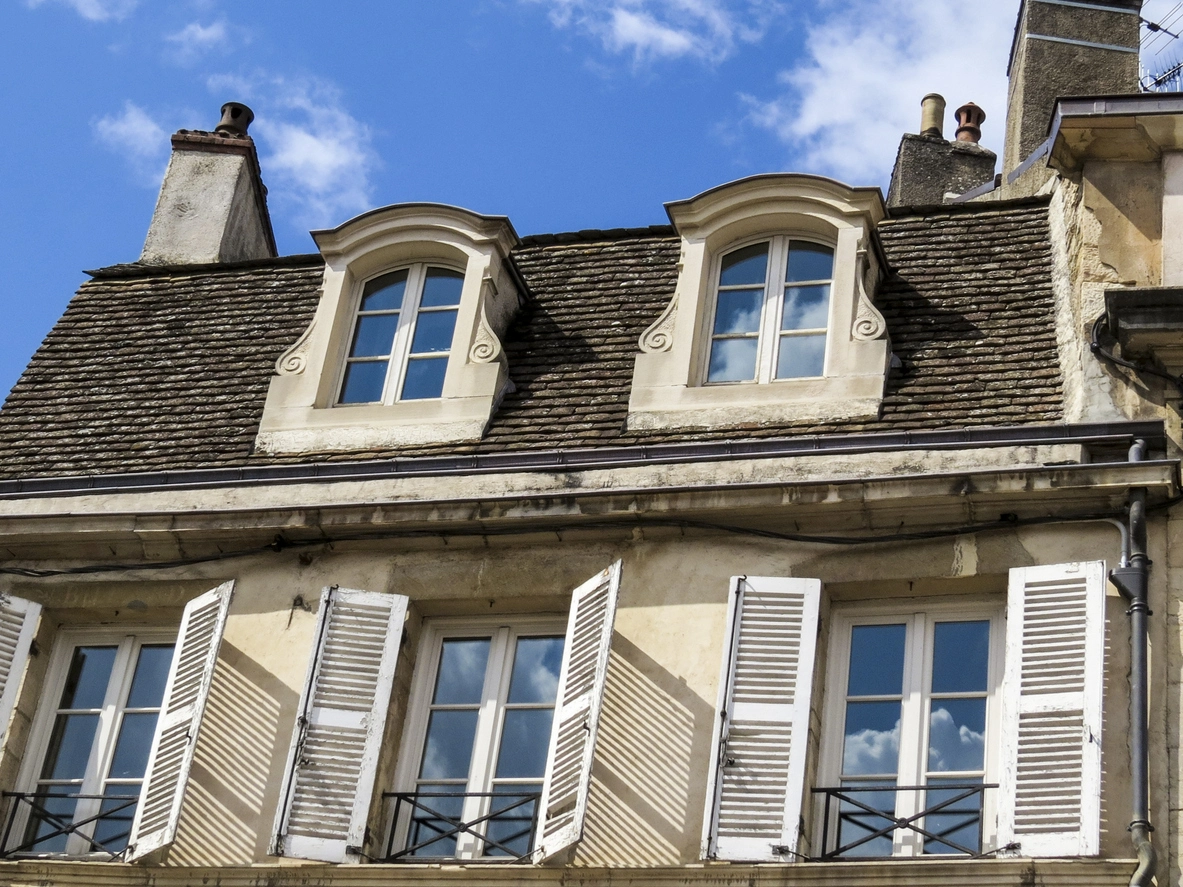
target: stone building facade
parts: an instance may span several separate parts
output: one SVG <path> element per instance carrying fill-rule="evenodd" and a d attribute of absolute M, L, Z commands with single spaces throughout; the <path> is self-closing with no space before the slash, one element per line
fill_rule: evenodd
<path fill-rule="evenodd" d="M 905 136 L 890 194 L 802 174 L 758 175 L 667 205 L 671 225 L 519 237 L 508 219 L 430 203 L 382 207 L 315 236 L 318 254 L 277 257 L 246 108 L 230 103 L 213 133 L 180 132 L 141 259 L 92 271 L 0 411 L 0 882 L 23 885 L 706 884 L 1179 884 L 1182 569 L 1178 563 L 1183 246 L 1178 246 L 1182 97 L 1136 93 L 1137 2 L 1025 0 L 1015 31 L 1004 165 L 967 191 L 965 178 L 989 153 L 976 144 L 980 114 L 963 108 L 953 143 L 930 97 L 921 134 Z"/>

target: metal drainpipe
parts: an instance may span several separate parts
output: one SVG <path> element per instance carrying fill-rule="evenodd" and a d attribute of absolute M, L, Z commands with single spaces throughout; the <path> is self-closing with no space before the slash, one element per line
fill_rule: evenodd
<path fill-rule="evenodd" d="M 1111 580 L 1129 603 L 1131 656 L 1130 685 L 1130 737 L 1132 786 L 1133 790 L 1132 819 L 1128 828 L 1138 859 L 1138 865 L 1130 880 L 1131 887 L 1150 887 L 1157 864 L 1156 850 L 1149 839 L 1153 829 L 1149 819 L 1148 725 L 1148 708 L 1147 621 L 1150 614 L 1148 603 L 1148 582 L 1150 563 L 1147 553 L 1145 512 L 1146 506 L 1146 488 L 1132 488 L 1129 492 L 1129 563 L 1110 572 Z M 1129 460 L 1134 463 L 1145 457 L 1146 441 L 1136 440 L 1129 452 Z"/>

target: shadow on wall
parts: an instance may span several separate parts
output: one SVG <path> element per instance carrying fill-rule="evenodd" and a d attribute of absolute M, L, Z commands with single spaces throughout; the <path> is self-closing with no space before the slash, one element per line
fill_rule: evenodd
<path fill-rule="evenodd" d="M 246 865 L 266 857 L 290 735 L 290 721 L 282 718 L 281 713 L 294 711 L 298 702 L 297 693 L 233 645 L 223 642 L 192 768 L 176 842 L 167 862 L 171 865 Z"/>
<path fill-rule="evenodd" d="M 613 635 L 603 708 L 597 740 L 585 834 L 577 852 L 578 865 L 665 865 L 698 861 L 704 793 L 714 713 L 713 707 L 627 639 Z"/>

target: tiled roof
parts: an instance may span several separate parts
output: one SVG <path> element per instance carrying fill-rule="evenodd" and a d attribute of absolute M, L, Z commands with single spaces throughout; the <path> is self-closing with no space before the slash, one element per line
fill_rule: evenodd
<path fill-rule="evenodd" d="M 515 389 L 505 399 L 480 443 L 399 450 L 398 455 L 606 446 L 676 441 L 761 438 L 791 435 L 991 426 L 1060 421 L 1062 397 L 1054 325 L 1046 205 L 946 209 L 884 221 L 879 231 L 892 270 L 877 298 L 904 369 L 889 378 L 881 418 L 875 421 L 758 425 L 701 432 L 631 433 L 625 427 L 629 388 L 638 337 L 666 306 L 675 286 L 678 240 L 662 227 L 528 237 L 513 257 L 534 298 L 514 322 L 504 344 Z M 118 265 L 84 284 L 0 410 L 0 478 L 216 467 L 284 461 L 251 452 L 274 361 L 309 323 L 319 296 L 321 265 L 316 256 L 237 265 L 150 271 Z M 291 457 L 285 461 L 368 459 L 396 454 L 371 451 Z"/>

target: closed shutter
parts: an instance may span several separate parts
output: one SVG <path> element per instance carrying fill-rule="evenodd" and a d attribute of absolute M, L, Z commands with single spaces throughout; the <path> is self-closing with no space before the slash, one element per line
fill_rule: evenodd
<path fill-rule="evenodd" d="M 796 852 L 804 786 L 811 696 L 821 584 L 817 579 L 761 577 L 733 577 L 720 689 L 718 730 L 712 744 L 713 769 L 708 778 L 708 807 L 705 820 L 704 855 L 710 858 L 752 861 L 788 861 Z"/>
<path fill-rule="evenodd" d="M 582 835 L 591 775 L 592 760 L 608 665 L 608 660 L 621 574 L 621 561 L 617 562 L 573 591 L 557 696 L 556 708 L 541 800 L 539 833 L 534 862 L 545 861 L 578 841 Z"/>
<path fill-rule="evenodd" d="M 0 595 L 0 750 L 4 745 L 11 716 L 16 703 L 24 669 L 38 623 L 41 608 L 39 604 L 20 598 Z"/>
<path fill-rule="evenodd" d="M 203 714 L 208 697 L 234 584 L 232 580 L 190 601 L 184 610 L 139 802 L 129 839 L 129 862 L 141 859 L 170 846 L 175 838 L 182 803 Z"/>
<path fill-rule="evenodd" d="M 322 593 L 316 629 L 316 642 L 300 702 L 299 713 L 288 758 L 272 849 L 272 854 L 331 862 L 357 861 L 362 848 L 408 601 L 408 597 L 331 587 Z"/>
<path fill-rule="evenodd" d="M 1002 690 L 1002 767 L 999 792 L 999 846 L 1016 843 L 1022 856 L 1087 856 L 1099 853 L 1103 669 L 1104 665 L 1105 566 L 1103 561 L 1013 569 L 1010 573 L 1005 674 Z"/>

